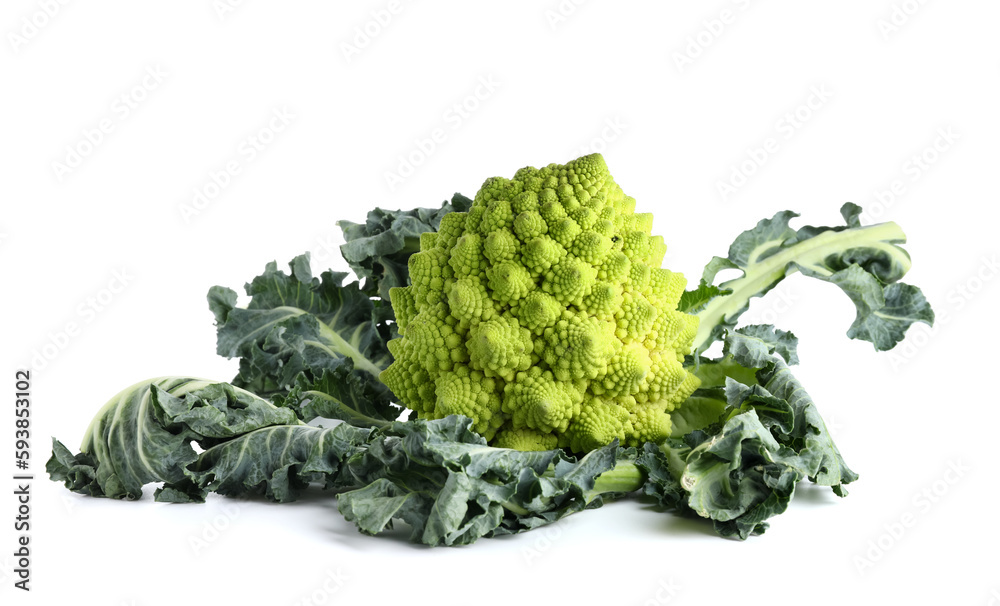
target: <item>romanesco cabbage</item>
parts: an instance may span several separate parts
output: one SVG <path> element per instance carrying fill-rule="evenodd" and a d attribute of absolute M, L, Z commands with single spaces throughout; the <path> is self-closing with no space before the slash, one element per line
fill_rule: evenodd
<path fill-rule="evenodd" d="M 387 344 L 396 360 L 379 376 L 403 404 L 422 418 L 437 419 L 459 413 L 474 419 L 474 429 L 494 444 L 532 451 L 563 447 L 582 453 L 611 443 L 616 437 L 625 446 L 661 441 L 671 434 L 671 412 L 697 388 L 700 380 L 681 366 L 698 329 L 698 317 L 676 310 L 687 281 L 681 274 L 660 268 L 667 247 L 661 237 L 651 235 L 652 214 L 635 213 L 635 202 L 614 181 L 601 154 L 591 154 L 562 165 L 522 168 L 510 179 L 495 177 L 485 181 L 468 212 L 453 212 L 444 216 L 436 236 L 421 239 L 421 251 L 409 257 L 410 286 L 389 289 L 400 336 Z"/>
<path fill-rule="evenodd" d="M 685 292 L 681 275 L 657 268 L 664 254 L 663 240 L 650 236 L 652 216 L 634 213 L 634 202 L 615 185 L 598 155 L 564 165 L 519 171 L 514 180 L 490 179 L 475 202 L 458 194 L 439 208 L 370 212 L 364 224 L 344 222 L 344 258 L 365 282 L 344 283 L 345 274 L 328 270 L 313 278 L 308 253 L 292 259 L 287 274 L 272 263 L 246 286 L 250 304 L 237 308 L 237 292 L 217 285 L 207 297 L 217 324 L 219 354 L 241 359 L 233 385 L 181 377 L 146 380 L 122 392 L 98 412 L 77 455 L 56 440 L 45 470 L 74 493 L 137 499 L 146 483 L 163 483 L 154 496 L 160 502 L 203 502 L 210 491 L 234 497 L 259 492 L 278 502 L 290 501 L 311 482 L 338 489 L 338 510 L 364 533 L 377 535 L 401 519 L 411 527 L 411 539 L 429 545 L 458 545 L 489 537 L 530 530 L 638 490 L 670 509 L 711 519 L 719 535 L 745 538 L 765 531 L 770 517 L 786 511 L 798 483 L 807 479 L 842 496 L 858 476 L 847 466 L 810 397 L 788 367 L 798 363 L 796 336 L 770 325 L 736 326 L 751 303 L 793 272 L 835 285 L 848 295 L 857 312 L 847 336 L 871 342 L 878 351 L 892 349 L 915 321 L 933 325 L 934 313 L 920 289 L 900 281 L 911 265 L 903 231 L 893 222 L 861 226 L 859 205 L 842 205 L 843 226 L 790 228 L 795 212 L 781 211 L 738 236 L 725 256 L 710 259 L 696 288 Z M 379 375 L 419 417 L 404 423 Z M 329 430 L 309 423 L 318 418 L 345 421 Z M 713 343 L 722 343 L 721 358 L 703 355 Z M 574 458 L 559 446 L 589 452 Z M 738 274 L 719 282 L 723 268 Z"/>

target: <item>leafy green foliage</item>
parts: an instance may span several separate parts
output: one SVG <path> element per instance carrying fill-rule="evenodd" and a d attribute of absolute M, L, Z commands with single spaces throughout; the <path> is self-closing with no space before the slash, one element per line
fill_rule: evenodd
<path fill-rule="evenodd" d="M 615 443 L 576 460 L 561 450 L 530 452 L 488 447 L 483 437 L 471 430 L 472 420 L 458 415 L 432 421 L 393 422 L 373 431 L 343 423 L 329 429 L 302 424 L 290 410 L 274 406 L 234 386 L 184 378 L 164 378 L 142 382 L 118 394 L 99 414 L 76 456 L 58 441 L 53 441 L 53 454 L 46 466 L 52 480 L 61 481 L 72 491 L 93 496 L 138 499 L 145 484 L 163 482 L 154 497 L 161 502 L 203 502 L 208 491 L 234 497 L 258 492 L 277 502 L 293 501 L 310 482 L 348 491 L 339 495 L 339 510 L 362 531 L 372 535 L 392 526 L 393 518 L 411 524 L 413 540 L 430 545 L 468 544 L 482 537 L 522 532 L 603 503 L 601 493 L 637 489 L 641 478 L 634 465 L 609 476 L 602 489 L 596 479 L 616 466 L 618 449 Z"/>
<path fill-rule="evenodd" d="M 260 428 L 207 449 L 184 470 L 190 481 L 166 487 L 157 493 L 157 501 L 202 501 L 206 492 L 215 492 L 227 496 L 241 496 L 252 493 L 263 493 L 267 498 L 280 502 L 293 501 L 312 481 L 328 487 L 336 484 L 342 462 L 359 448 L 369 436 L 368 431 L 343 423 L 330 428 L 301 425 L 283 425 Z"/>
<path fill-rule="evenodd" d="M 839 496 L 846 496 L 844 485 L 856 480 L 858 476 L 848 468 L 827 429 L 814 403 L 777 352 L 794 355 L 794 349 L 788 352 L 788 336 L 750 326 L 754 347 L 745 347 L 749 334 L 732 333 L 725 344 L 732 362 L 744 367 L 757 368 L 754 384 L 744 384 L 728 375 L 725 380 L 727 405 L 716 422 L 703 430 L 695 430 L 680 438 L 673 437 L 659 445 L 647 444 L 636 462 L 649 476 L 642 492 L 658 499 L 662 505 L 711 519 L 720 535 L 743 538 L 766 531 L 768 518 L 785 511 L 799 482 L 806 479 L 831 488 Z M 772 335 L 770 346 L 757 339 L 759 335 Z"/>
<path fill-rule="evenodd" d="M 722 289 L 712 284 L 707 284 L 702 280 L 695 289 L 686 291 L 682 294 L 677 307 L 678 311 L 692 314 L 696 314 L 704 308 L 707 304 L 718 296 L 730 294 L 731 291 Z"/>
<path fill-rule="evenodd" d="M 245 286 L 251 300 L 245 309 L 236 306 L 237 294 L 229 288 L 215 286 L 209 292 L 209 305 L 217 320 L 218 353 L 224 357 L 240 357 L 240 371 L 232 383 L 296 409 L 307 420 L 318 414 L 306 403 L 307 396 L 326 395 L 323 410 L 331 417 L 363 424 L 391 421 L 399 416 L 400 410 L 391 404 L 391 393 L 378 379 L 378 374 L 388 366 L 392 358 L 386 346 L 391 330 L 385 322 L 384 305 L 377 306 L 354 282 L 344 284 L 345 273 L 326 271 L 318 278 L 313 278 L 307 253 L 291 260 L 289 275 L 279 270 L 274 262 L 269 263 L 262 274 Z"/>
<path fill-rule="evenodd" d="M 790 332 L 779 330 L 770 325 L 750 325 L 730 332 L 725 341 L 723 352 L 724 356 L 733 356 L 739 365 L 745 368 L 762 368 L 771 362 L 772 354 L 778 353 L 790 366 L 798 363 L 797 348 L 798 339 Z"/>
<path fill-rule="evenodd" d="M 908 327 L 915 322 L 933 323 L 934 314 L 919 288 L 898 282 L 910 267 L 910 257 L 900 245 L 906 238 L 899 226 L 891 222 L 862 227 L 859 221 L 860 207 L 849 202 L 840 209 L 847 225 L 832 227 L 807 226 L 795 231 L 788 222 L 798 215 L 789 211 L 780 212 L 737 237 L 730 248 L 728 258 L 715 257 L 705 268 L 700 285 L 689 298 L 696 298 L 700 304 L 696 312 L 700 319 L 700 326 L 694 341 L 694 351 L 697 355 L 735 326 L 740 315 L 748 309 L 750 299 L 763 295 L 789 274 L 798 271 L 807 276 L 835 284 L 843 290 L 857 307 L 857 317 L 847 333 L 849 337 L 871 341 L 877 350 L 891 349 L 902 339 Z M 714 299 L 704 300 L 714 283 L 717 273 L 724 269 L 739 269 L 743 275 L 716 285 L 721 291 Z"/>
<path fill-rule="evenodd" d="M 276 405 L 287 407 L 295 411 L 299 418 L 308 422 L 318 417 L 341 420 L 360 427 L 370 427 L 383 426 L 399 417 L 401 410 L 389 402 L 385 389 L 379 384 L 372 382 L 362 373 L 354 371 L 349 361 L 332 370 L 324 369 L 317 379 L 309 378 L 309 373 L 300 373 L 290 391 L 286 395 L 276 394 L 272 399 Z"/>
<path fill-rule="evenodd" d="M 378 296 L 384 301 L 389 302 L 389 289 L 393 287 L 406 287 L 409 283 L 408 263 L 409 256 L 420 249 L 420 235 L 426 232 L 436 232 L 443 216 L 451 212 L 466 212 L 472 204 L 472 200 L 456 192 L 450 201 L 445 201 L 439 209 L 421 208 L 405 211 L 398 210 L 392 211 L 376 208 L 368 213 L 366 222 L 362 224 L 345 221 L 339 221 L 346 243 L 340 247 L 342 255 L 352 269 L 365 282 L 361 290 L 369 296 Z"/>
<path fill-rule="evenodd" d="M 457 545 L 470 543 L 479 538 L 520 532 L 553 522 L 565 516 L 602 503 L 600 496 L 591 494 L 597 477 L 615 467 L 617 446 L 612 444 L 575 460 L 562 450 L 522 451 L 487 446 L 485 440 L 471 429 L 472 419 L 450 416 L 439 420 L 417 420 L 394 424 L 378 432 L 386 439 L 374 439 L 366 450 L 348 460 L 346 471 L 351 477 L 349 483 L 363 487 L 343 494 L 338 497 L 339 511 L 364 533 L 375 534 L 392 527 L 393 519 L 405 521 L 411 527 L 411 540 L 429 545 Z M 637 482 L 628 489 L 638 488 Z"/>
<path fill-rule="evenodd" d="M 706 428 L 716 422 L 723 414 L 727 406 L 726 400 L 718 395 L 715 390 L 705 389 L 699 389 L 685 401 L 683 405 L 671 412 L 672 430 L 671 437 L 678 438 L 697 430 Z"/>
<path fill-rule="evenodd" d="M 165 482 L 168 486 L 187 483 L 190 478 L 187 468 L 199 458 L 191 443 L 197 443 L 202 448 L 266 427 L 299 423 L 292 411 L 276 407 L 253 394 L 226 384 L 214 384 L 204 380 L 180 377 L 167 377 L 140 382 L 117 394 L 96 416 L 85 434 L 80 454 L 74 456 L 65 446 L 54 440 L 52 457 L 45 466 L 53 480 L 62 481 L 71 491 L 113 498 L 139 499 L 143 485 L 154 482 Z"/>
<path fill-rule="evenodd" d="M 699 431 L 689 434 L 685 440 L 672 439 L 660 446 L 648 443 L 636 463 L 652 478 L 643 487 L 644 494 L 655 497 L 664 507 L 692 512 L 713 521 L 716 531 L 723 536 L 734 536 L 744 539 L 753 534 L 762 534 L 767 528 L 766 519 L 785 511 L 798 481 L 804 478 L 796 465 L 795 452 L 781 446 L 760 423 L 755 411 L 751 410 L 727 421 L 715 434 Z M 671 466 L 671 459 L 683 461 L 683 467 L 678 476 Z"/>
<path fill-rule="evenodd" d="M 339 510 L 364 533 L 379 534 L 399 519 L 410 526 L 412 540 L 429 545 L 463 545 L 481 538 L 530 530 L 638 489 L 657 498 L 663 505 L 712 519 L 721 535 L 745 537 L 763 532 L 768 518 L 785 510 L 798 482 L 807 478 L 843 494 L 842 485 L 857 479 L 841 458 L 814 406 L 780 357 L 772 355 L 770 362 L 757 372 L 758 384 L 749 386 L 728 378 L 729 405 L 716 425 L 658 445 L 647 443 L 640 454 L 609 444 L 577 460 L 562 450 L 520 451 L 488 446 L 466 417 L 388 423 L 373 431 L 343 423 L 328 429 L 301 424 L 292 413 L 231 386 L 180 377 L 145 381 L 119 394 L 98 414 L 79 455 L 73 455 L 57 440 L 47 467 L 51 477 L 76 492 L 95 496 L 139 498 L 143 484 L 164 482 L 155 499 L 167 502 L 201 502 L 208 491 L 230 496 L 259 493 L 279 502 L 291 501 L 311 482 L 348 491 L 339 495 Z"/>

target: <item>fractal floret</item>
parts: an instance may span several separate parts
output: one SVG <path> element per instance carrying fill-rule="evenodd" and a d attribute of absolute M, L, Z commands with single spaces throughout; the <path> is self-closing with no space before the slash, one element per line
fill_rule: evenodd
<path fill-rule="evenodd" d="M 681 365 L 697 332 L 699 319 L 676 309 L 687 282 L 681 274 L 660 267 L 667 247 L 660 236 L 651 235 L 652 214 L 635 213 L 635 202 L 614 181 L 601 154 L 591 154 L 562 165 L 522 168 L 511 178 L 489 178 L 479 190 L 469 211 L 445 214 L 438 231 L 421 236 L 421 251 L 409 257 L 410 285 L 389 290 L 400 336 L 387 344 L 395 361 L 379 376 L 401 402 L 422 418 L 435 419 L 458 413 L 474 419 L 474 428 L 494 445 L 527 450 L 551 449 L 557 446 L 584 453 L 618 440 L 626 446 L 663 441 L 671 432 L 670 413 L 698 387 L 698 379 Z"/>

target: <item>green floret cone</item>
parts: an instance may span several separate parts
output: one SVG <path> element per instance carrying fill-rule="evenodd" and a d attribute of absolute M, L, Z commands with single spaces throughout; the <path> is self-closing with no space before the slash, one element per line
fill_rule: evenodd
<path fill-rule="evenodd" d="M 468 212 L 453 212 L 442 218 L 439 236 L 421 238 L 421 251 L 410 257 L 412 284 L 391 294 L 405 309 L 399 316 L 399 338 L 391 345 L 396 360 L 380 377 L 399 399 L 421 418 L 436 419 L 462 411 L 493 444 L 526 450 L 550 448 L 556 444 L 578 451 L 590 451 L 617 439 L 625 446 L 637 446 L 651 437 L 670 434 L 670 412 L 698 386 L 698 379 L 677 363 L 690 353 L 698 319 L 676 309 L 686 284 L 682 274 L 659 268 L 667 247 L 660 236 L 651 235 L 653 216 L 635 212 L 635 202 L 614 181 L 601 154 L 591 154 L 561 165 L 521 168 L 512 179 L 493 177 L 485 181 Z M 458 388 L 475 375 L 486 378 L 474 396 Z"/>

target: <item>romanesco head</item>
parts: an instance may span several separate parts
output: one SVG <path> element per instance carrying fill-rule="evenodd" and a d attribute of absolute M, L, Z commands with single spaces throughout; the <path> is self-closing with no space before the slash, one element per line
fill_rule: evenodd
<path fill-rule="evenodd" d="M 670 413 L 698 387 L 698 379 L 681 365 L 697 331 L 697 317 L 676 310 L 687 281 L 682 275 L 660 267 L 667 247 L 661 237 L 651 235 L 653 215 L 635 212 L 635 203 L 613 180 L 601 154 L 591 154 L 562 165 L 520 169 L 511 180 L 496 176 L 485 181 L 468 212 L 446 214 L 435 237 L 421 238 L 421 250 L 409 259 L 411 286 L 390 291 L 401 337 L 389 343 L 395 361 L 380 377 L 403 404 L 425 419 L 460 413 L 473 419 L 475 428 L 496 446 L 530 450 L 564 447 L 582 453 L 618 440 L 626 446 L 661 440 L 670 434 Z"/>

